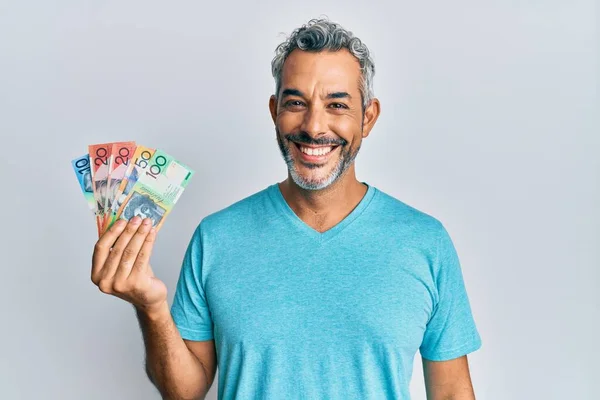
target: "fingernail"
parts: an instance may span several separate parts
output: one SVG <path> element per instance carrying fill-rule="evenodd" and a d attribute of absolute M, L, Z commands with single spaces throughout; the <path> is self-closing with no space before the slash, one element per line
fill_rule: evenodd
<path fill-rule="evenodd" d="M 152 222 L 151 221 L 149 218 L 145 218 L 143 222 L 145 226 L 146 225 L 148 225 Z"/>
<path fill-rule="evenodd" d="M 134 225 L 138 225 L 140 222 L 140 218 L 137 216 L 135 216 L 131 219 L 131 223 Z"/>

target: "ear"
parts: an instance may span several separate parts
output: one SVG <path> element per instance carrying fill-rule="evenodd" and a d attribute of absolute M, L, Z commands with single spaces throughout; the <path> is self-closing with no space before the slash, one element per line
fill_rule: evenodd
<path fill-rule="evenodd" d="M 380 103 L 377 98 L 373 98 L 370 104 L 368 105 L 363 114 L 363 127 L 362 138 L 366 138 L 369 134 L 380 114 Z"/>
<path fill-rule="evenodd" d="M 277 113 L 277 98 L 273 95 L 272 94 L 269 100 L 269 107 L 272 119 L 274 123 L 276 123 Z"/>

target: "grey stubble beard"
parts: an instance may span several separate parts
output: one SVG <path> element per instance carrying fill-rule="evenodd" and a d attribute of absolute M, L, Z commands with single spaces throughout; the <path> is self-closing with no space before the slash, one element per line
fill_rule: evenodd
<path fill-rule="evenodd" d="M 353 153 L 350 148 L 346 151 L 342 148 L 341 154 L 334 168 L 324 180 L 320 181 L 305 179 L 297 170 L 289 146 L 293 144 L 282 137 L 278 129 L 276 127 L 276 136 L 281 154 L 287 166 L 290 175 L 293 181 L 302 189 L 314 191 L 326 188 L 342 177 L 354 161 L 360 149 L 360 144 Z M 308 169 L 323 168 L 318 165 L 309 165 Z"/>

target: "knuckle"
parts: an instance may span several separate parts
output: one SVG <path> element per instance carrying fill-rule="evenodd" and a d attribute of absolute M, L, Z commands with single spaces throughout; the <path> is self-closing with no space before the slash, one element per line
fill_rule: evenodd
<path fill-rule="evenodd" d="M 124 249 L 122 246 L 116 246 L 114 247 L 113 247 L 110 253 L 109 258 L 111 258 L 111 259 L 117 256 L 119 256 L 123 253 Z"/>
<path fill-rule="evenodd" d="M 103 279 L 99 281 L 98 286 L 101 292 L 108 294 L 112 293 L 113 289 L 113 285 L 111 281 L 109 280 Z"/>
<path fill-rule="evenodd" d="M 140 250 L 140 252 L 138 254 L 138 259 L 144 259 L 148 256 L 148 252 L 144 250 Z"/>
<path fill-rule="evenodd" d="M 118 293 L 122 293 L 120 294 L 126 293 L 130 290 L 129 286 L 126 282 L 122 281 L 118 281 L 114 283 L 113 287 L 115 292 Z"/>
<path fill-rule="evenodd" d="M 125 248 L 123 251 L 123 257 L 126 258 L 132 258 L 136 256 L 136 254 L 134 250 L 130 248 Z"/>

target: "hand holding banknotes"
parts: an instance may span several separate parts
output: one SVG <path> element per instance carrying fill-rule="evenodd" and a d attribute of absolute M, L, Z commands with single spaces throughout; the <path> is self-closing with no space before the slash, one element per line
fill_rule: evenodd
<path fill-rule="evenodd" d="M 72 166 L 89 207 L 94 212 L 99 237 L 105 232 L 118 220 L 129 220 L 134 216 L 150 219 L 158 232 L 195 172 L 162 150 L 139 145 L 132 141 L 89 145 L 87 154 L 72 160 Z"/>
<path fill-rule="evenodd" d="M 91 280 L 104 293 L 114 295 L 132 304 L 140 310 L 149 313 L 160 308 L 167 300 L 167 289 L 164 283 L 154 276 L 149 262 L 156 236 L 156 229 L 149 218 L 142 219 L 137 216 L 128 221 L 119 220 L 110 227 L 100 238 L 96 243 L 93 254 Z"/>

